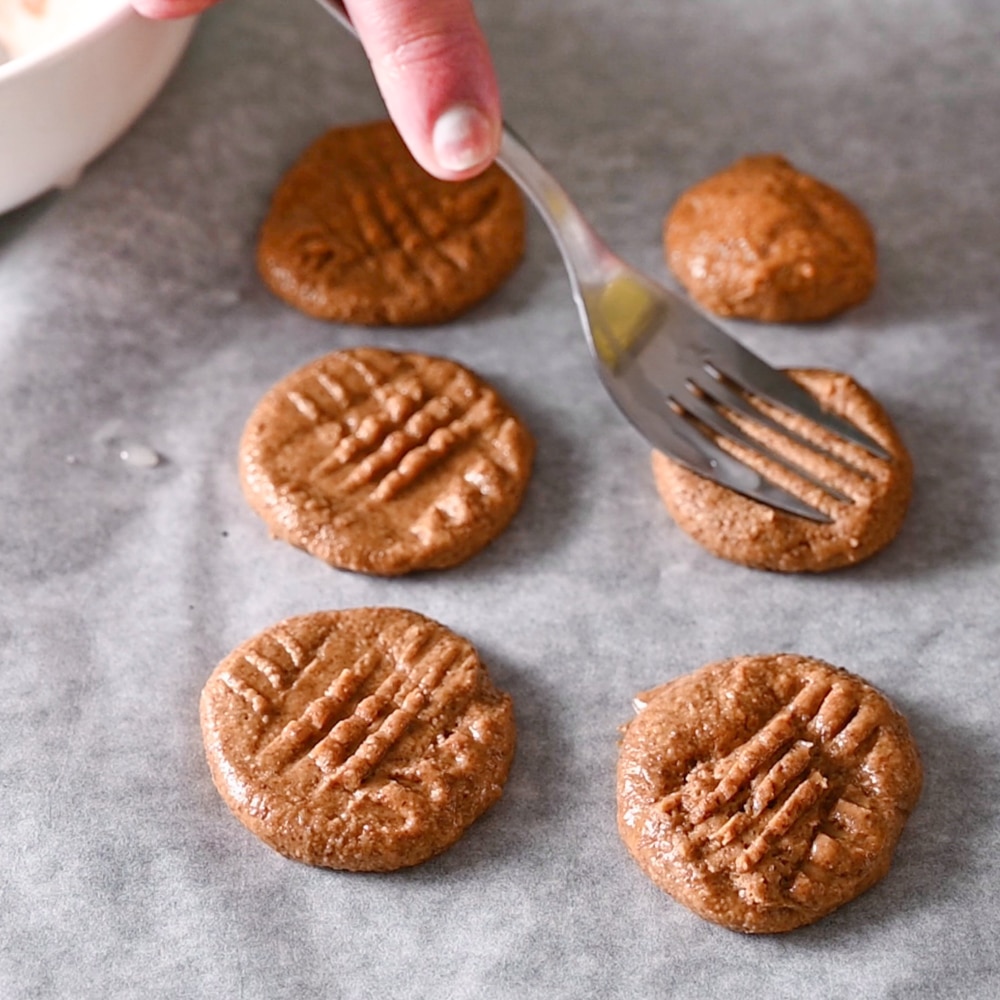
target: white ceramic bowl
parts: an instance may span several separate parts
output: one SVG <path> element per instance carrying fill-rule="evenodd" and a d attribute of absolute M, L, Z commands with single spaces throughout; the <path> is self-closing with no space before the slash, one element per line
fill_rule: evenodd
<path fill-rule="evenodd" d="M 134 12 L 127 0 L 0 0 L 0 44 L 11 58 L 0 64 L 0 214 L 53 188 L 73 184 L 85 166 L 123 134 L 153 100 L 179 61 L 194 27 L 194 19 L 150 22 Z"/>

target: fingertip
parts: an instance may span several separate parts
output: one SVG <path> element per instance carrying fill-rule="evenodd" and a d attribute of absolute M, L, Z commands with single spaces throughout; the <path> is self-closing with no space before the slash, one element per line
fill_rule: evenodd
<path fill-rule="evenodd" d="M 219 0 L 132 0 L 132 6 L 140 15 L 153 19 L 166 19 L 181 18 L 200 13 Z"/>
<path fill-rule="evenodd" d="M 424 169 L 443 180 L 462 180 L 484 171 L 498 153 L 502 129 L 499 92 L 490 53 L 470 0 L 347 0 L 347 6 L 369 58 L 389 114 L 411 152 Z"/>
<path fill-rule="evenodd" d="M 461 179 L 481 173 L 492 163 L 498 152 L 500 140 L 500 123 L 474 105 L 463 103 L 451 106 L 442 112 L 433 124 L 431 132 L 431 151 L 434 161 L 432 173 L 445 179 Z"/>

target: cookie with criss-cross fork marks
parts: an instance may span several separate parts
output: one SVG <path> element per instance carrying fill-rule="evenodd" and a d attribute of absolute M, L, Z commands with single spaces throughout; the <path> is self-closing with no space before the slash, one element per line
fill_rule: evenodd
<path fill-rule="evenodd" d="M 638 715 L 625 727 L 618 764 L 618 823 L 621 836 L 636 861 L 656 884 L 700 916 L 735 930 L 753 933 L 783 932 L 815 921 L 870 888 L 888 872 L 901 831 L 920 794 L 923 769 L 906 721 L 881 693 L 859 677 L 815 659 L 789 654 L 738 657 L 709 665 L 637 698 Z"/>
<path fill-rule="evenodd" d="M 315 141 L 281 179 L 258 239 L 257 265 L 264 282 L 276 295 L 307 314 L 325 320 L 368 325 L 410 325 L 440 323 L 452 319 L 495 291 L 522 259 L 525 241 L 525 211 L 523 199 L 514 182 L 496 165 L 469 181 L 445 182 L 432 177 L 415 162 L 390 121 L 381 121 L 331 130 Z"/>
<path fill-rule="evenodd" d="M 445 627 L 414 612 L 392 608 L 363 608 L 315 613 L 287 619 L 241 644 L 217 666 L 201 693 L 201 722 L 207 758 L 216 787 L 232 811 L 253 833 L 283 855 L 314 865 L 354 871 L 387 871 L 418 864 L 446 849 L 501 795 L 514 752 L 515 732 L 511 698 L 494 687 L 472 644 Z"/>
<path fill-rule="evenodd" d="M 448 359 L 374 349 L 354 349 L 323 356 L 282 380 L 263 397 L 246 424 L 240 447 L 240 473 L 245 496 L 275 535 L 340 568 L 386 576 L 459 564 L 492 541 L 507 525 L 519 507 L 530 476 L 534 450 L 532 435 L 496 391 L 467 369 Z"/>
<path fill-rule="evenodd" d="M 658 451 L 652 454 L 652 467 L 657 490 L 677 525 L 713 555 L 757 569 L 785 572 L 824 572 L 857 564 L 886 547 L 900 531 L 911 500 L 914 464 L 888 414 L 874 397 L 848 375 L 830 370 L 796 369 L 786 373 L 810 393 L 824 409 L 847 419 L 883 447 L 891 459 L 875 457 L 862 447 L 839 439 L 809 421 L 759 399 L 749 400 L 766 416 L 787 430 L 787 434 L 733 413 L 733 422 L 806 475 L 753 452 L 737 442 L 720 440 L 720 445 L 831 519 L 828 523 L 819 523 L 771 508 L 691 472 Z M 833 498 L 806 477 L 811 476 L 835 488 L 842 496 Z M 794 435 L 815 446 L 805 447 Z"/>

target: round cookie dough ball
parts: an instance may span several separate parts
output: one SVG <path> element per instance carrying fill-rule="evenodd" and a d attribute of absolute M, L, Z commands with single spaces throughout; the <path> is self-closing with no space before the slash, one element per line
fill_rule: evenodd
<path fill-rule="evenodd" d="M 200 715 L 206 756 L 217 790 L 236 817 L 254 834 L 284 856 L 313 865 L 352 871 L 389 871 L 421 863 L 452 845 L 482 813 L 500 798 L 514 753 L 515 729 L 511 697 L 495 688 L 473 645 L 444 626 L 410 610 L 382 607 L 316 612 L 284 620 L 242 643 L 217 666 L 201 692 Z"/>
<path fill-rule="evenodd" d="M 786 371 L 828 411 L 847 419 L 885 449 L 890 460 L 874 456 L 860 446 L 840 440 L 803 417 L 793 417 L 778 407 L 755 400 L 765 415 L 826 452 L 811 450 L 773 429 L 757 426 L 744 417 L 734 416 L 734 421 L 778 454 L 845 495 L 844 501 L 831 497 L 814 484 L 772 461 L 752 456 L 735 444 L 731 450 L 764 476 L 830 517 L 829 523 L 820 523 L 778 510 L 708 480 L 658 452 L 652 452 L 652 467 L 657 491 L 678 526 L 715 556 L 756 569 L 786 572 L 823 572 L 853 565 L 875 554 L 895 538 L 903 523 L 912 494 L 913 468 L 909 453 L 885 410 L 874 397 L 848 375 L 833 371 L 814 369 Z"/>
<path fill-rule="evenodd" d="M 922 764 L 905 719 L 880 692 L 860 677 L 816 659 L 790 654 L 737 657 L 704 667 L 636 698 L 638 713 L 624 729 L 617 770 L 618 827 L 629 852 L 654 883 L 704 919 L 747 933 L 778 933 L 814 922 L 873 886 L 888 873 L 899 836 L 922 791 Z"/>
<path fill-rule="evenodd" d="M 749 156 L 688 189 L 677 201 L 665 221 L 664 236 L 667 262 L 691 296 L 707 310 L 722 316 L 780 323 L 802 323 L 826 319 L 868 298 L 877 277 L 876 246 L 872 227 L 859 209 L 841 193 L 816 178 L 803 173 L 778 154 Z"/>

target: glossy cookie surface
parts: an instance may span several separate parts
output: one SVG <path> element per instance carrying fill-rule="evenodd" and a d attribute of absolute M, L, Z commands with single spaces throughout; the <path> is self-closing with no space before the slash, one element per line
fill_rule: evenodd
<path fill-rule="evenodd" d="M 513 756 L 515 735 L 511 698 L 494 687 L 472 644 L 443 626 L 417 613 L 395 608 L 362 608 L 297 616 L 274 625 L 237 647 L 212 673 L 201 695 L 201 723 L 207 759 L 218 791 L 237 818 L 264 842 L 288 857 L 314 865 L 346 870 L 385 871 L 418 864 L 450 846 L 501 794 Z"/>
<path fill-rule="evenodd" d="M 244 495 L 274 535 L 339 568 L 386 576 L 457 565 L 484 547 L 503 531 L 519 508 L 530 477 L 535 446 L 530 432 L 498 393 L 475 374 L 452 361 L 419 354 L 360 348 L 322 356 L 280 381 L 262 399 L 246 423 L 238 454 Z"/>
<path fill-rule="evenodd" d="M 838 190 L 795 167 L 780 155 L 748 156 L 688 189 L 678 199 L 665 220 L 664 239 L 667 262 L 691 295 L 708 310 L 720 315 L 770 322 L 804 323 L 826 319 L 868 298 L 878 277 L 874 230 L 860 209 Z"/>
<path fill-rule="evenodd" d="M 618 822 L 621 836 L 636 861 L 656 884 L 702 917 L 735 930 L 754 933 L 785 931 L 813 922 L 870 888 L 888 872 L 900 833 L 922 790 L 922 769 L 906 720 L 881 693 L 859 677 L 819 660 L 788 654 L 738 657 L 706 666 L 636 699 L 642 707 L 624 731 L 618 766 Z"/>
<path fill-rule="evenodd" d="M 364 325 L 419 325 L 446 322 L 497 290 L 523 256 L 525 236 L 525 207 L 517 185 L 496 165 L 469 181 L 445 182 L 429 176 L 412 158 L 390 121 L 377 122 L 331 130 L 315 141 L 286 173 L 275 191 L 258 239 L 257 265 L 264 282 L 276 295 L 308 315 L 325 320 Z"/>

